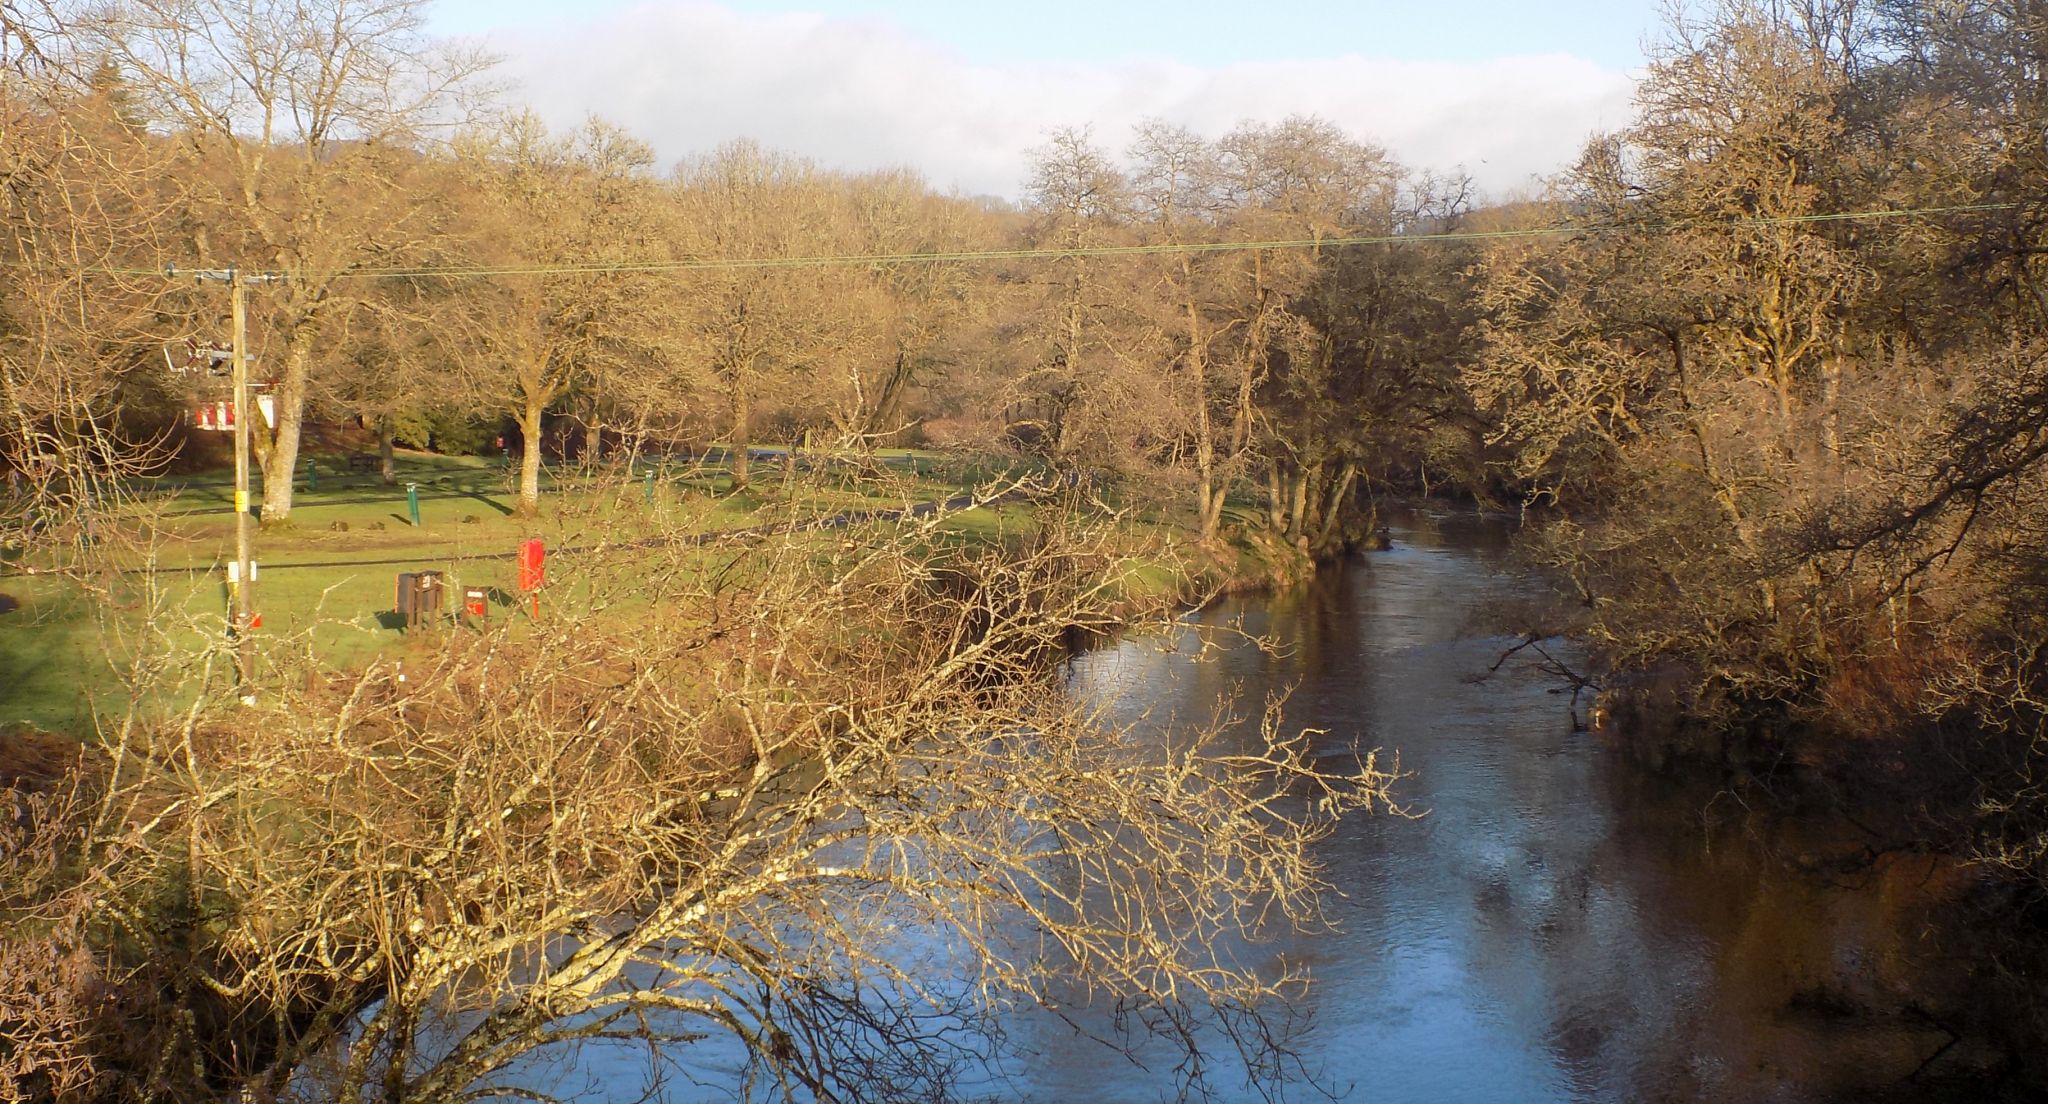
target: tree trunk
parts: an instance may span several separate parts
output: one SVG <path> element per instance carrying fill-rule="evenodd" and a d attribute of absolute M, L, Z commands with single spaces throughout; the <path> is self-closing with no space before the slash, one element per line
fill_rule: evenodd
<path fill-rule="evenodd" d="M 1214 435 L 1205 394 L 1198 394 L 1196 457 L 1198 473 L 1198 534 L 1200 542 L 1209 543 L 1215 538 L 1220 519 L 1222 494 L 1217 487 L 1217 480 Z"/>
<path fill-rule="evenodd" d="M 1340 524 L 1344 505 L 1359 472 L 1355 462 L 1347 461 L 1341 465 L 1338 477 L 1327 495 L 1319 529 L 1313 539 L 1313 545 L 1318 556 L 1332 549 L 1335 537 L 1342 531 Z"/>
<path fill-rule="evenodd" d="M 1835 354 L 1822 359 L 1823 403 L 1823 442 L 1827 453 L 1826 461 L 1832 471 L 1838 469 L 1842 458 L 1839 410 L 1843 380 L 1843 371 L 1841 358 Z"/>
<path fill-rule="evenodd" d="M 545 406 L 529 402 L 522 406 L 515 416 L 522 438 L 521 470 L 517 511 L 521 516 L 532 516 L 538 513 L 539 480 L 541 465 L 541 443 L 542 422 Z"/>
<path fill-rule="evenodd" d="M 1184 361 L 1196 408 L 1196 459 L 1198 471 L 1198 539 L 1206 545 L 1215 539 L 1219 527 L 1223 493 L 1219 488 L 1216 434 L 1208 397 L 1207 341 L 1198 302 L 1194 295 L 1194 278 L 1190 259 L 1183 253 L 1178 264 L 1182 279 L 1182 304 L 1187 333 L 1188 345 Z"/>
<path fill-rule="evenodd" d="M 1291 493 L 1290 513 L 1285 534 L 1290 539 L 1297 539 L 1305 536 L 1304 524 L 1308 503 L 1308 492 L 1312 474 L 1307 467 L 1297 466 Z"/>
<path fill-rule="evenodd" d="M 731 398 L 732 429 L 729 438 L 731 482 L 734 493 L 744 489 L 748 484 L 748 469 L 751 443 L 750 426 L 751 413 L 747 382 L 743 374 L 734 374 Z"/>
<path fill-rule="evenodd" d="M 871 446 L 882 444 L 881 437 L 893 434 L 899 427 L 903 403 L 914 374 L 913 367 L 915 361 L 907 351 L 899 349 L 892 366 L 882 382 L 863 430 L 866 438 L 864 444 Z"/>
<path fill-rule="evenodd" d="M 269 447 L 258 451 L 264 456 L 262 521 L 266 524 L 287 522 L 293 502 L 293 481 L 300 444 L 305 401 L 309 385 L 310 358 L 305 348 L 290 348 L 286 354 L 286 369 L 272 397 L 276 424 L 268 433 Z M 252 437 L 265 436 L 257 403 L 252 398 L 250 416 L 257 420 L 252 426 Z"/>
<path fill-rule="evenodd" d="M 1213 489 L 1205 489 L 1204 496 L 1200 506 L 1201 512 L 1200 523 L 1201 541 L 1208 542 L 1217 538 L 1220 532 L 1220 521 L 1227 501 L 1228 487 L 1217 487 Z"/>
<path fill-rule="evenodd" d="M 1701 472 L 1733 533 L 1745 550 L 1756 550 L 1756 536 L 1739 499 L 1739 487 L 1734 480 L 1725 476 L 1711 443 L 1706 423 L 1693 399 L 1683 344 L 1673 335 L 1671 341 L 1674 378 L 1686 429 L 1693 441 Z M 1778 592 L 1774 581 L 1767 578 L 1759 582 L 1759 595 L 1767 617 L 1774 623 L 1778 620 L 1779 610 Z"/>
<path fill-rule="evenodd" d="M 602 462 L 603 454 L 603 426 L 594 415 L 585 422 L 584 431 L 583 461 L 586 466 L 594 466 Z"/>
<path fill-rule="evenodd" d="M 379 473 L 381 483 L 386 486 L 393 486 L 397 483 L 395 464 L 394 439 L 394 420 L 390 414 L 380 415 L 377 422 Z"/>

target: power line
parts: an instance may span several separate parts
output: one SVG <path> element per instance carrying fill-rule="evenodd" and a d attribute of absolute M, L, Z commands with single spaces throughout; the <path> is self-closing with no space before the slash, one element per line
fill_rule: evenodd
<path fill-rule="evenodd" d="M 1701 219 L 1652 224 L 1562 224 L 1530 228 L 1268 240 L 1147 244 L 1057 248 L 944 251 L 905 253 L 828 254 L 787 257 L 719 258 L 514 265 L 433 265 L 355 268 L 335 275 L 336 279 L 428 278 L 463 279 L 515 276 L 547 276 L 661 274 L 712 271 L 854 267 L 875 265 L 956 263 L 1324 249 L 1380 245 L 1403 246 L 1629 233 L 1662 234 L 1694 230 L 1765 228 L 1842 222 L 1881 221 L 2019 209 L 2020 203 L 2007 202 L 1933 207 L 1879 209 L 1740 219 Z M 107 275 L 158 275 L 158 269 L 99 268 L 86 271 Z"/>

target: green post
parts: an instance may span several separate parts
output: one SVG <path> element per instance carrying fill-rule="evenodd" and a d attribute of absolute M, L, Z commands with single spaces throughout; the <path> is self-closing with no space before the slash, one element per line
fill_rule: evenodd
<path fill-rule="evenodd" d="M 416 528 L 421 526 L 421 518 L 418 491 L 418 483 L 409 481 L 406 486 L 408 510 L 410 515 L 411 523 Z"/>
<path fill-rule="evenodd" d="M 317 463 L 309 458 L 306 463 L 306 482 L 308 491 L 317 491 Z"/>
<path fill-rule="evenodd" d="M 645 501 L 651 508 L 655 499 L 656 473 L 654 467 L 649 467 L 645 474 Z"/>

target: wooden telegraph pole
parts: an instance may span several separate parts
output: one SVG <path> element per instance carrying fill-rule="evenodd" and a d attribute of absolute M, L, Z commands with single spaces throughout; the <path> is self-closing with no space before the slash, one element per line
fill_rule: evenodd
<path fill-rule="evenodd" d="M 235 425 L 234 429 L 235 447 L 236 574 L 233 586 L 235 642 L 240 695 L 245 704 L 254 701 L 252 613 L 254 581 L 250 525 L 250 433 L 246 339 L 246 282 L 238 268 L 226 270 L 231 296 L 231 367 Z"/>
<path fill-rule="evenodd" d="M 271 282 L 281 278 L 274 274 L 247 276 L 237 268 L 181 271 L 167 265 L 166 276 L 189 275 L 200 281 L 226 282 L 231 294 L 231 373 L 232 377 L 235 463 L 234 492 L 236 551 L 229 579 L 231 604 L 231 635 L 235 645 L 239 696 L 245 704 L 254 704 L 253 602 L 254 568 L 252 553 L 250 474 L 251 434 L 246 325 L 246 289 L 249 284 Z"/>

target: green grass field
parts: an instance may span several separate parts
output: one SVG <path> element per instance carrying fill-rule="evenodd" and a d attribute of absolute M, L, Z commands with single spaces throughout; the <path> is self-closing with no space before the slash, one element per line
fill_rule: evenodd
<path fill-rule="evenodd" d="M 570 470 L 546 482 L 538 516 L 518 517 L 511 473 L 494 460 L 403 453 L 395 488 L 372 474 L 349 474 L 338 457 L 318 457 L 315 484 L 300 479 L 289 525 L 255 529 L 256 606 L 265 636 L 301 643 L 322 667 L 347 668 L 412 648 L 393 609 L 396 574 L 425 568 L 445 571 L 451 613 L 466 586 L 491 590 L 491 618 L 517 615 L 515 551 L 527 538 L 540 538 L 550 550 L 550 593 L 569 602 L 580 556 L 630 556 L 634 541 L 681 540 L 801 517 L 904 508 L 914 502 L 943 500 L 1002 472 L 995 466 L 924 454 L 899 453 L 877 480 L 830 471 L 788 472 L 777 460 L 756 461 L 752 488 L 734 496 L 722 471 L 657 465 L 651 494 L 645 466 L 597 475 Z M 183 686 L 187 700 L 207 678 L 226 678 L 227 565 L 234 553 L 231 473 L 216 471 L 140 483 L 134 505 L 99 525 L 100 571 L 89 588 L 38 570 L 33 556 L 0 575 L 0 591 L 15 608 L 0 615 L 0 723 L 84 733 L 95 713 L 117 712 L 125 703 L 124 670 L 139 654 L 163 657 L 179 669 L 152 684 Z M 950 523 L 970 538 L 1019 524 L 993 510 L 964 514 Z M 412 526 L 404 484 L 418 485 L 421 525 Z M 160 634 L 146 649 L 137 638 L 146 625 Z M 51 532 L 75 541 L 60 523 Z"/>

